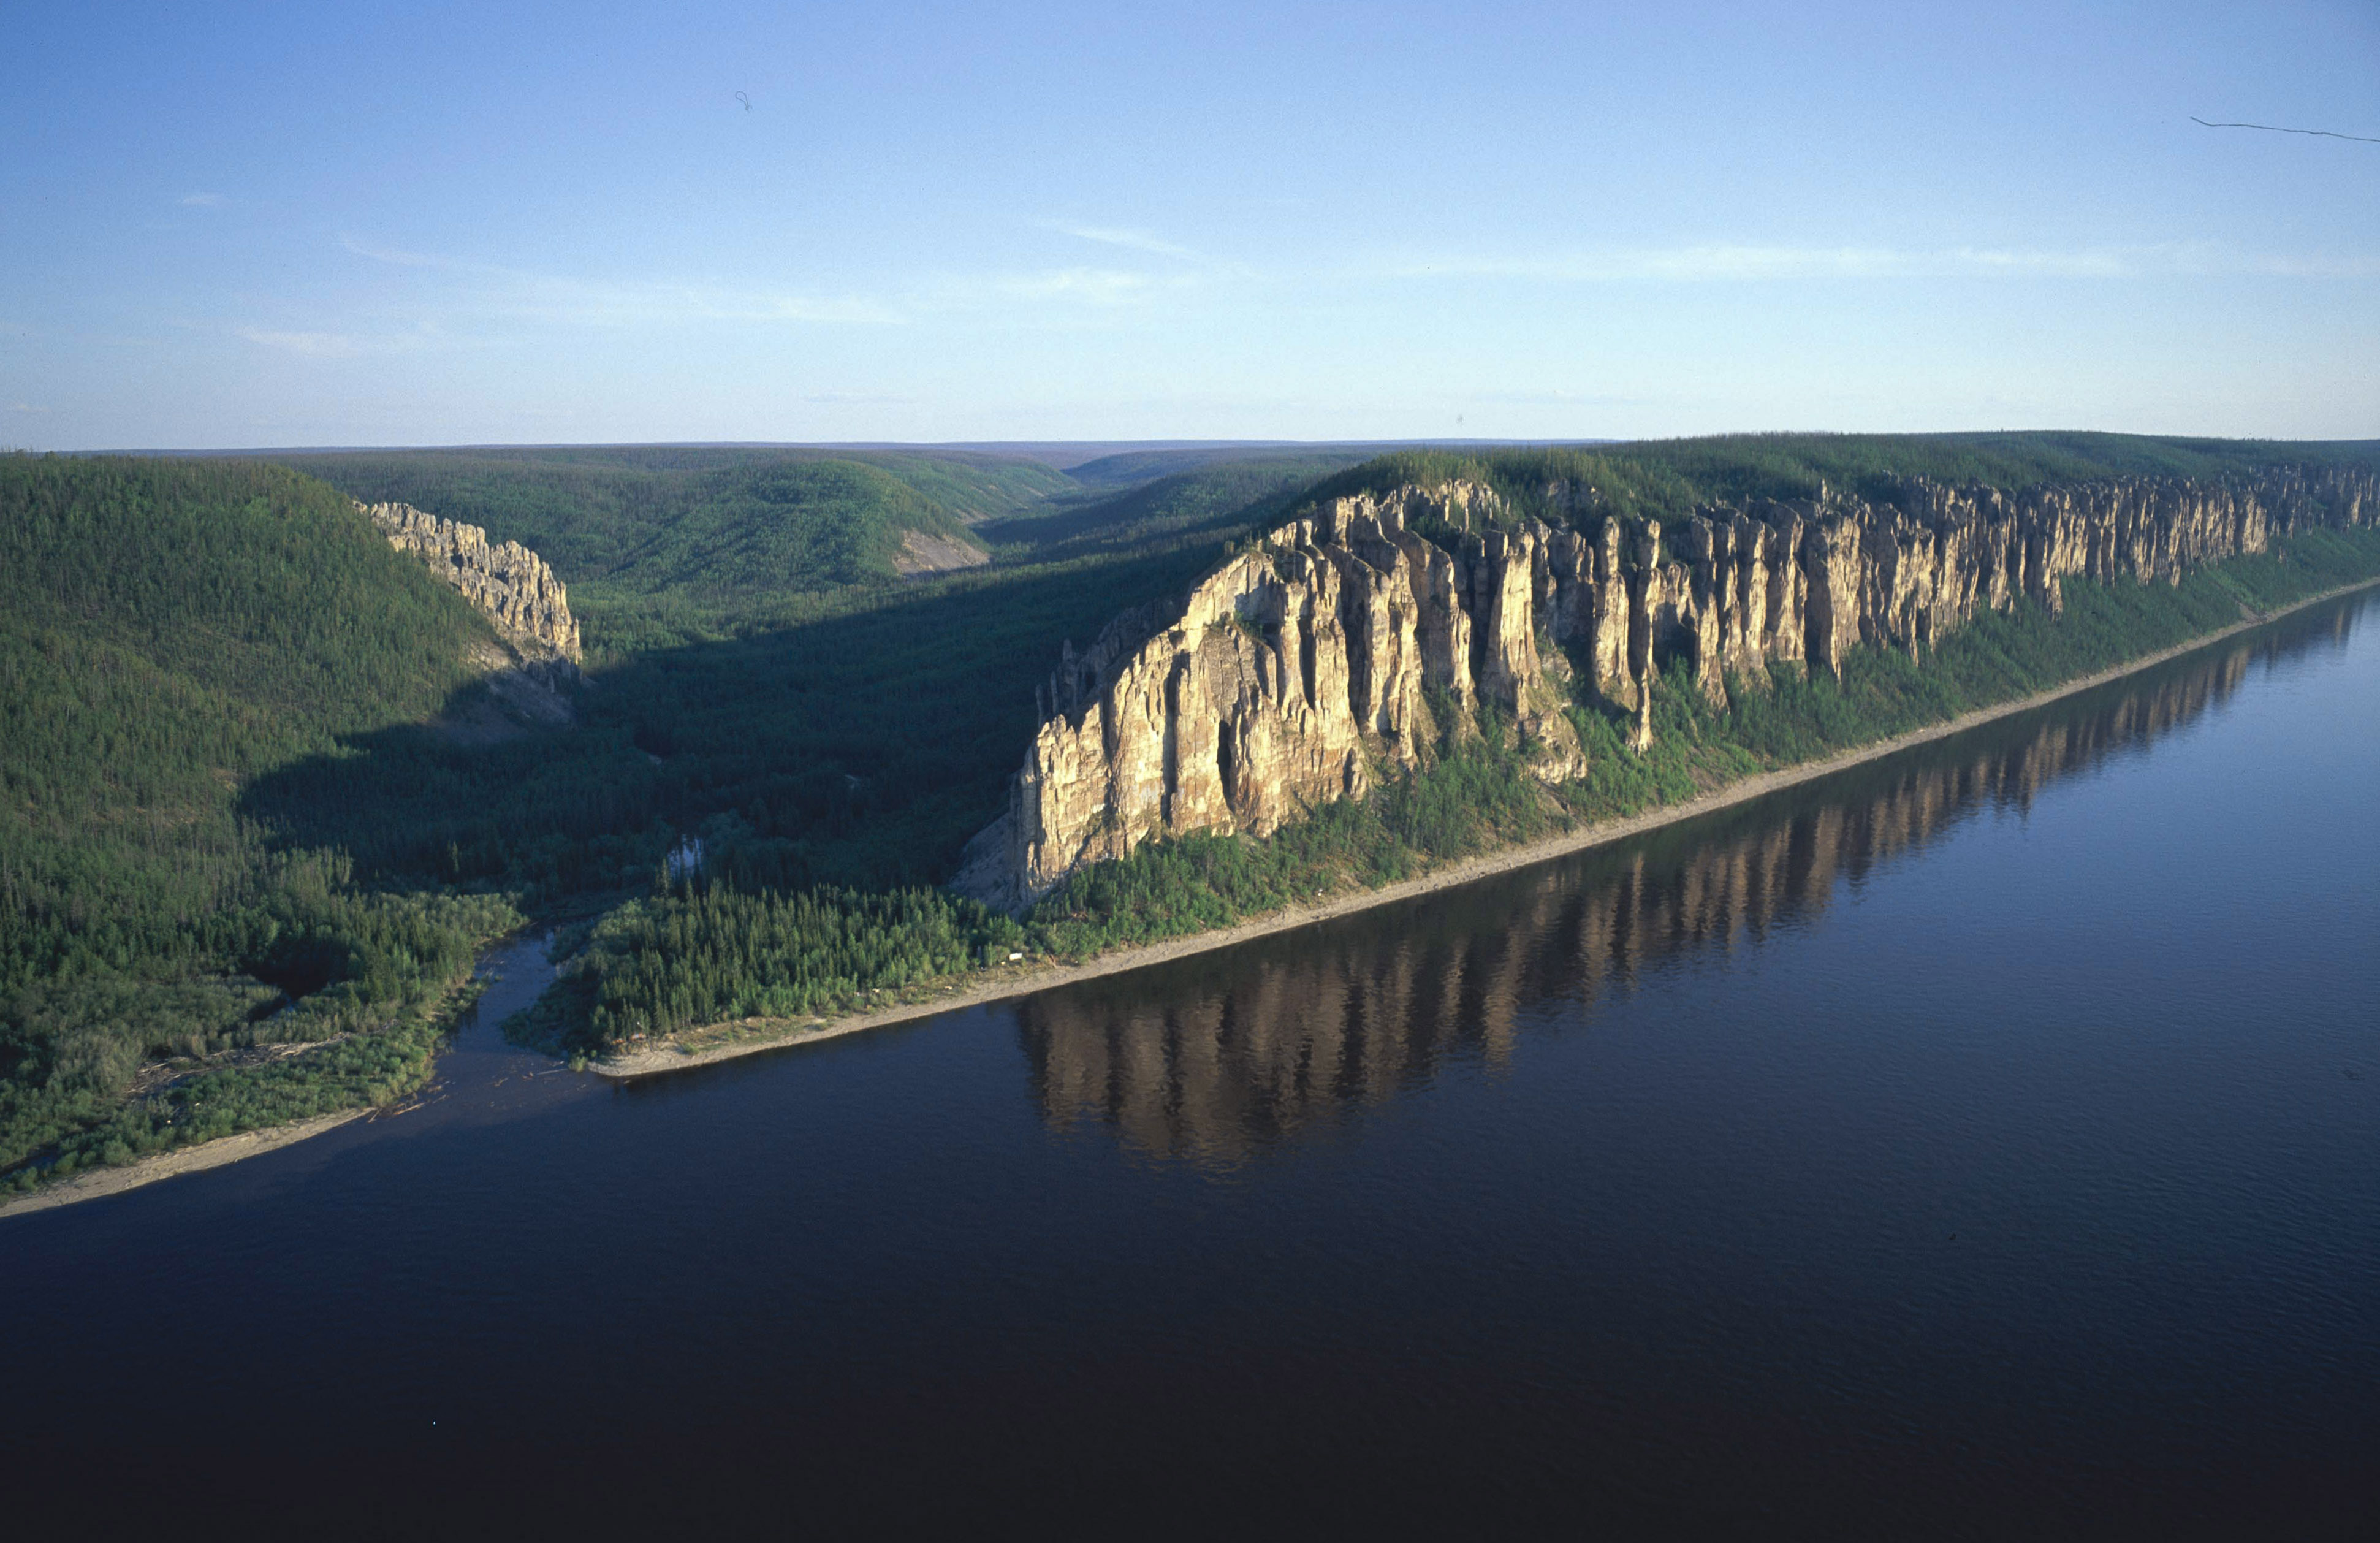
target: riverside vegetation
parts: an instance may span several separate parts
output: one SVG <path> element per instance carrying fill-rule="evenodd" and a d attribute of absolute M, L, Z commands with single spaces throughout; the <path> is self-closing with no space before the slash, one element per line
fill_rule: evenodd
<path fill-rule="evenodd" d="M 2234 476 L 2274 463 L 2372 465 L 2374 446 L 1985 435 L 1744 439 L 1504 454 L 1297 452 L 1073 468 L 995 456 L 653 449 L 301 456 L 284 467 L 238 462 L 6 457 L 0 480 L 0 1172 L 18 1185 L 216 1134 L 399 1097 L 425 1077 L 442 1015 L 478 947 L 529 917 L 565 922 L 574 955 L 527 1031 L 581 1056 L 738 1018 L 817 1019 L 1030 954 L 1069 957 L 1202 929 L 1324 893 L 1382 885 L 1463 855 L 1691 797 L 1714 786 L 2035 692 L 2380 570 L 2380 535 L 2313 530 L 2168 585 L 2067 583 L 2062 618 L 2029 603 L 1993 613 L 1917 651 L 1854 646 L 1835 675 L 1787 672 L 1716 702 L 1681 678 L 1653 691 L 1650 747 L 1630 749 L 1629 723 L 1584 694 L 1562 708 L 1584 752 L 1585 775 L 1549 786 L 1495 715 L 1265 838 L 1191 835 L 1086 869 L 1016 917 L 941 889 L 993 811 L 1038 719 L 1032 692 L 1066 638 L 1089 638 L 1117 610 L 1173 593 L 1317 497 L 1460 479 L 1494 485 L 1524 514 L 1549 480 L 1588 481 L 1630 514 L 1676 519 L 1709 498 L 1788 498 L 1915 475 L 2013 490 L 2114 475 Z M 587 675 L 575 725 L 468 735 L 487 622 L 374 533 L 347 499 L 407 503 L 531 547 L 561 574 L 584 633 Z M 897 560 L 912 531 L 990 553 L 990 565 L 905 578 Z M 669 861 L 698 840 L 698 868 Z"/>
<path fill-rule="evenodd" d="M 390 719 L 427 718 L 468 684 L 489 627 L 463 601 L 397 553 L 332 489 L 277 467 L 0 458 L 0 1172 L 17 1185 L 213 1136 L 401 1096 L 426 1073 L 437 1005 L 464 978 L 477 947 L 520 918 L 504 895 L 358 886 L 350 857 L 331 846 L 285 844 L 241 808 L 241 786 Z"/>
<path fill-rule="evenodd" d="M 665 856 L 690 833 L 710 841 L 709 926 L 738 884 L 782 935 L 788 912 L 757 897 L 816 893 L 841 921 L 822 953 L 805 933 L 768 960 L 771 1006 L 820 1008 L 952 961 L 926 934 L 961 925 L 1006 940 L 1014 928 L 931 888 L 998 790 L 1031 708 L 1009 685 L 1036 670 L 1052 634 L 1095 626 L 1117 594 L 1157 593 L 1192 578 L 1215 547 L 1213 499 L 1195 490 L 1101 515 L 1106 492 L 1037 464 L 991 457 L 601 450 L 299 457 L 295 468 L 230 460 L 0 456 L 0 1183 L 18 1187 L 217 1136 L 401 1098 L 420 1085 L 475 953 L 526 918 L 618 915 L 602 940 L 634 934 L 630 897 L 659 886 Z M 499 714 L 483 671 L 502 642 L 466 601 L 378 534 L 352 499 L 422 505 L 553 553 L 584 617 L 588 677 L 574 726 L 473 730 Z M 1013 516 L 1003 566 L 904 581 L 892 559 L 913 528 L 951 540 L 968 522 Z M 816 951 L 827 986 L 796 997 L 777 977 Z M 1254 485 L 1279 491 L 1311 476 L 1304 462 Z M 715 998 L 723 978 L 707 962 L 694 971 Z M 655 944 L 654 959 L 707 957 Z M 1104 529 L 1107 547 L 1065 542 Z"/>

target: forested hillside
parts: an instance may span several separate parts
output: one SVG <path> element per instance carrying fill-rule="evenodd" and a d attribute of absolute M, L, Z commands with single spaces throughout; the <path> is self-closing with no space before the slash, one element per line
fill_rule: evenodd
<path fill-rule="evenodd" d="M 1786 434 L 1736 435 L 1596 446 L 1592 449 L 1413 450 L 1379 456 L 1315 487 L 1314 498 L 1463 478 L 1494 485 L 1518 513 L 1538 513 L 1544 488 L 1554 480 L 1580 480 L 1602 492 L 1608 511 L 1627 516 L 1675 517 L 1706 502 L 1813 498 L 1823 486 L 1888 500 L 1892 487 L 1908 477 L 2020 492 L 2042 486 L 2121 477 L 2154 476 L 2213 479 L 2276 465 L 2370 464 L 2380 459 L 2380 441 L 2293 442 L 2162 438 L 2099 433 L 2006 432 L 1926 435 Z"/>
<path fill-rule="evenodd" d="M 340 759 L 350 737 L 434 716 L 474 679 L 468 654 L 490 635 L 462 598 L 397 553 L 333 489 L 275 467 L 17 456 L 0 458 L 0 1172 L 125 1155 L 261 1119 L 289 1118 L 394 1087 L 422 1057 L 412 1045 L 357 1043 L 285 1063 L 269 1084 L 236 1070 L 200 1076 L 131 1108 L 123 1096 L 144 1063 L 385 1029 L 425 1005 L 467 965 L 475 945 L 512 919 L 508 902 L 367 889 L 334 844 L 295 844 L 243 804 L 243 789 L 310 758 Z M 342 795 L 314 812 L 319 825 L 335 826 Z"/>
<path fill-rule="evenodd" d="M 250 462 L 12 456 L 0 469 L 0 1177 L 18 1181 L 395 1093 L 427 1071 L 435 1001 L 485 939 L 519 917 L 607 909 L 652 888 L 664 854 L 688 835 L 707 842 L 712 874 L 756 893 L 818 893 L 823 901 L 765 916 L 849 917 L 777 956 L 822 960 L 820 1003 L 871 990 L 1009 925 L 930 889 L 991 806 L 1031 715 L 1029 681 L 1058 639 L 1095 629 L 1114 603 L 1185 583 L 1242 525 L 904 583 L 866 567 L 893 513 L 926 530 L 959 531 L 948 510 L 876 465 L 835 457 L 625 455 L 613 461 L 418 456 L 398 480 L 351 490 L 513 526 L 612 568 L 614 627 L 595 637 L 577 727 L 560 732 L 457 735 L 438 727 L 480 694 L 469 656 L 490 633 L 467 602 L 377 535 L 339 490 L 285 468 Z M 948 474 L 988 503 L 1062 478 L 988 458 Z M 568 572 L 575 607 L 603 584 Z M 638 480 L 685 478 L 674 493 Z"/>
<path fill-rule="evenodd" d="M 1003 562 L 1046 562 L 1084 555 L 1206 545 L 1235 537 L 1274 521 L 1318 480 L 1354 464 L 1355 457 L 1327 455 L 1282 455 L 1235 458 L 1197 469 L 1172 472 L 1120 491 L 1102 482 L 1011 516 L 984 522 L 976 530 Z"/>
<path fill-rule="evenodd" d="M 795 599 L 856 585 L 890 585 L 917 561 L 906 545 L 914 532 L 953 556 L 981 548 L 970 524 L 1010 515 L 1075 487 L 1063 475 L 1036 462 L 981 456 L 658 446 L 546 450 L 399 451 L 290 456 L 288 463 L 366 502 L 397 501 L 487 529 L 492 540 L 516 540 L 542 555 L 567 582 L 593 649 L 616 652 L 647 646 L 667 635 L 715 635 L 741 630 L 756 620 L 791 620 L 804 610 Z"/>

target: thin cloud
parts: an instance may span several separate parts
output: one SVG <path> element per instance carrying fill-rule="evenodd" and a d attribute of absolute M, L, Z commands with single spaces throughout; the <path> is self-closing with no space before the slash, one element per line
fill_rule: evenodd
<path fill-rule="evenodd" d="M 194 191 L 185 196 L 178 200 L 181 205 L 190 207 L 220 207 L 227 201 L 225 196 L 219 193 L 204 191 Z"/>
<path fill-rule="evenodd" d="M 1148 232 L 1139 229 L 1061 225 L 1050 227 L 1076 238 L 1184 261 L 1206 261 L 1202 254 L 1191 249 L 1161 239 Z"/>
<path fill-rule="evenodd" d="M 989 287 L 1008 295 L 1023 298 L 1079 299 L 1099 305 L 1113 305 L 1137 298 L 1160 285 L 1150 275 L 1135 272 L 1084 266 L 1008 276 L 994 280 Z"/>
<path fill-rule="evenodd" d="M 2126 248 L 2045 249 L 1967 247 L 1919 249 L 1874 247 L 1817 248 L 1717 244 L 1509 259 L 1451 255 L 1390 261 L 1383 269 L 1384 276 L 1407 279 L 1499 278 L 1562 283 L 1708 283 L 1969 277 L 2118 279 L 2142 276 L 2265 273 L 2279 276 L 2360 277 L 2380 271 L 2371 259 L 2300 258 L 2240 253 L 2202 243 Z"/>
<path fill-rule="evenodd" d="M 1580 391 L 1562 388 L 1484 392 L 1467 395 L 1463 398 L 1464 402 L 1498 406 L 1632 407 L 1646 405 L 1650 399 L 1641 396 Z"/>
<path fill-rule="evenodd" d="M 583 279 L 469 261 L 388 247 L 348 235 L 341 244 L 354 254 L 388 265 L 432 270 L 462 275 L 468 283 L 461 309 L 481 313 L 577 325 L 614 326 L 691 321 L 722 321 L 753 322 L 896 323 L 906 319 L 896 308 L 865 297 L 832 297 L 667 282 L 628 282 Z"/>
<path fill-rule="evenodd" d="M 467 265 L 426 254 L 412 252 L 371 243 L 353 235 L 346 235 L 341 237 L 342 247 L 353 253 L 391 265 L 455 268 Z"/>
<path fill-rule="evenodd" d="M 2337 259 L 2325 257 L 2299 257 L 2270 255 L 2247 258 L 2237 271 L 2274 276 L 2335 279 L 2380 276 L 2380 259 L 2371 258 Z"/>
<path fill-rule="evenodd" d="M 53 410 L 47 407 L 18 401 L 6 405 L 5 410 L 11 413 L 28 415 L 44 415 Z"/>
<path fill-rule="evenodd" d="M 243 328 L 237 334 L 250 343 L 310 358 L 351 358 L 371 350 L 364 340 L 350 334 L 325 332 L 275 331 Z"/>
<path fill-rule="evenodd" d="M 518 274 L 521 283 L 512 292 L 492 298 L 488 309 L 505 314 L 568 325 L 620 326 L 691 322 L 729 322 L 757 323 L 896 324 L 907 319 L 899 310 L 867 298 L 835 298 L 660 283 L 617 283 Z"/>
<path fill-rule="evenodd" d="M 604 280 L 528 271 L 393 247 L 351 234 L 340 238 L 346 250 L 375 263 L 422 272 L 419 308 L 448 336 L 486 330 L 492 322 L 523 322 L 547 326 L 605 328 L 723 322 L 757 325 L 903 325 L 933 314 L 1015 311 L 1026 306 L 1062 307 L 1094 313 L 1143 304 L 1168 294 L 1192 290 L 1235 272 L 1192 261 L 1154 273 L 1112 265 L 1081 264 L 1034 271 L 924 274 L 888 293 L 838 295 L 685 282 Z M 345 334 L 271 334 L 273 346 L 333 352 Z M 1156 243 L 1169 251 L 1195 257 L 1188 249 Z M 363 349 L 364 341 L 349 336 L 346 343 Z M 1139 232 L 1106 232 L 1136 238 Z"/>

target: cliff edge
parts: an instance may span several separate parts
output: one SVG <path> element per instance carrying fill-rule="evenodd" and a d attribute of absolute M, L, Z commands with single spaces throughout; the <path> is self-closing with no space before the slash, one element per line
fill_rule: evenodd
<path fill-rule="evenodd" d="M 2030 601 L 2059 612 L 2062 579 L 2176 583 L 2192 567 L 2265 551 L 2277 534 L 2380 522 L 2380 478 L 2365 468 L 2280 468 L 2233 480 L 2119 479 L 2012 493 L 1910 479 L 1878 504 L 1824 491 L 1814 500 L 1704 505 L 1682 521 L 1628 520 L 1605 512 L 1593 486 L 1549 483 L 1524 516 L 1492 487 L 1462 481 L 1323 500 L 1220 565 L 1182 597 L 1118 615 L 1082 653 L 1068 644 L 1038 699 L 1041 720 L 1003 814 L 970 843 L 953 889 L 1010 909 L 1030 904 L 1084 865 L 1123 857 L 1146 840 L 1201 832 L 1265 835 L 1316 804 L 1365 795 L 1384 772 L 1424 763 L 1446 733 L 1511 735 L 1548 783 L 1581 776 L 1586 760 L 1569 715 L 1574 702 L 1628 717 L 1638 751 L 1651 745 L 1651 696 L 1661 668 L 1682 662 L 1712 701 L 1767 685 L 1768 666 L 1836 672 L 1847 649 L 1863 642 L 1918 651 L 1985 611 Z"/>
<path fill-rule="evenodd" d="M 489 671 L 488 685 L 497 702 L 519 719 L 551 726 L 571 723 L 576 715 L 567 692 L 579 683 L 580 636 L 562 583 L 540 555 L 516 542 L 490 543 L 484 529 L 437 516 L 403 503 L 363 504 L 355 504 L 398 551 L 413 553 L 492 620 L 504 648 L 481 661 Z M 465 737 L 486 737 L 485 726 L 464 728 Z"/>

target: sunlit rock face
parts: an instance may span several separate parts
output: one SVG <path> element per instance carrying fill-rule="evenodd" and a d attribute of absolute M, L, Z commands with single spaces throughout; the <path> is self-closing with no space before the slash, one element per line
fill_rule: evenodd
<path fill-rule="evenodd" d="M 1600 513 L 1595 489 L 1551 483 L 1524 516 L 1487 486 L 1461 481 L 1325 500 L 1225 563 L 1180 598 L 1117 616 L 1086 651 L 1067 647 L 1039 697 L 1041 721 L 1003 815 L 972 843 L 956 889 L 1008 907 L 1030 903 L 1083 865 L 1122 857 L 1147 840 L 1202 832 L 1267 834 L 1312 806 L 1366 793 L 1379 778 L 1426 760 L 1445 733 L 1512 735 L 1548 783 L 1580 776 L 1587 767 L 1568 708 L 1582 699 L 1633 721 L 1629 737 L 1639 751 L 1651 744 L 1650 696 L 1661 666 L 1680 660 L 1713 702 L 1766 682 L 1770 665 L 1832 672 L 1862 642 L 1918 652 L 1985 611 L 2030 600 L 2058 613 L 2063 578 L 2177 582 L 2189 568 L 2265 550 L 2273 536 L 2313 526 L 2370 525 L 2380 516 L 2380 481 L 2367 468 L 2279 469 L 2221 483 L 2139 478 L 2011 493 L 1910 480 L 1882 504 L 1823 491 L 1816 500 L 1703 507 L 1681 521 L 1627 521 Z"/>
<path fill-rule="evenodd" d="M 580 658 L 579 628 L 568 608 L 564 586 L 540 556 L 516 542 L 491 543 L 483 529 L 437 516 L 405 504 L 356 504 L 397 550 L 413 553 L 492 620 L 501 635 L 531 660 L 557 657 L 577 663 Z"/>
<path fill-rule="evenodd" d="M 2230 697 L 2281 644 L 2272 638 L 2238 645 L 2126 689 L 1946 750 L 1875 764 L 1782 805 L 1760 805 L 1567 864 L 1505 876 L 1467 904 L 1448 900 L 1400 915 L 1393 926 L 1307 932 L 1236 952 L 1228 969 L 1181 965 L 1155 986 L 1147 976 L 1116 977 L 1036 994 L 1017 1003 L 1016 1018 L 1036 1100 L 1050 1126 L 1102 1125 L 1131 1148 L 1159 1158 L 1227 1168 L 1331 1123 L 1350 1108 L 1384 1105 L 1465 1060 L 1503 1068 L 1526 1033 L 1531 1003 L 1569 1002 L 1583 1010 L 1680 961 L 1764 947 L 1770 937 L 1805 930 L 1851 884 L 1911 856 L 1993 808 L 2025 809 L 2049 786 L 2189 723 Z"/>

